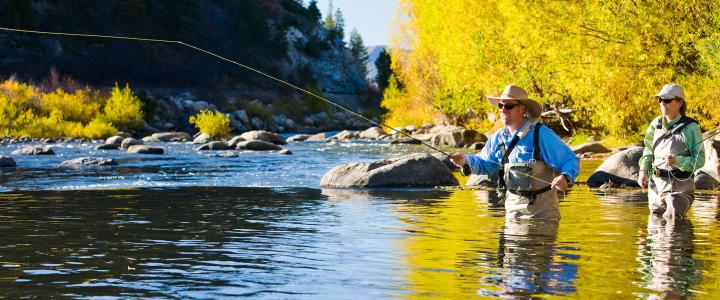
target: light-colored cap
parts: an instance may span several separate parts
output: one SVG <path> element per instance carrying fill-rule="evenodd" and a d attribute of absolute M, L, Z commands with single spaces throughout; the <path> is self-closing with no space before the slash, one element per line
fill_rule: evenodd
<path fill-rule="evenodd" d="M 652 98 L 657 102 L 658 98 L 667 99 L 677 99 L 677 98 L 685 100 L 685 95 L 683 89 L 683 88 L 678 85 L 674 84 L 667 84 Z"/>
<path fill-rule="evenodd" d="M 527 108 L 526 112 L 530 117 L 539 118 L 542 111 L 541 105 L 533 99 L 528 98 L 527 92 L 523 89 L 513 84 L 506 86 L 506 87 L 501 95 L 497 97 L 487 96 L 487 100 L 495 107 L 501 100 L 516 100 L 521 103 L 525 105 Z"/>

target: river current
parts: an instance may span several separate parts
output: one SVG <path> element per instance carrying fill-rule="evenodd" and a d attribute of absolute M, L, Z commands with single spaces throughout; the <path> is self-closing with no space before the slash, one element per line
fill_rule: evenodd
<path fill-rule="evenodd" d="M 123 299 L 136 298 L 179 299 L 257 298 L 268 299 L 332 299 L 536 297 L 606 298 L 720 298 L 720 245 L 720 197 L 713 193 L 698 193 L 687 219 L 671 223 L 648 214 L 646 195 L 640 190 L 597 191 L 581 183 L 573 186 L 561 199 L 561 221 L 507 222 L 494 191 L 459 189 L 327 189 L 317 186 L 322 175 L 335 165 L 429 151 L 423 147 L 380 143 L 305 143 L 286 144 L 293 156 L 267 152 L 238 152 L 236 157 L 211 157 L 209 152 L 196 152 L 191 144 L 161 144 L 167 153 L 159 156 L 92 150 L 93 144 L 55 144 L 56 156 L 15 156 L 18 168 L 0 170 L 0 295 L 10 298 L 40 297 Z M 119 166 L 71 168 L 59 165 L 61 161 L 84 156 L 110 157 L 118 160 Z M 600 162 L 582 161 L 582 182 Z M 21 144 L 0 148 L 0 153 L 7 155 Z"/>

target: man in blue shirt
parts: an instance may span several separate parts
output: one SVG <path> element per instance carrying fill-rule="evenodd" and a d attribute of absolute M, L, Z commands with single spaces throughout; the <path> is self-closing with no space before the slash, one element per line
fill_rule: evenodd
<path fill-rule="evenodd" d="M 525 90 L 514 85 L 508 85 L 500 97 L 487 97 L 488 101 L 499 108 L 505 127 L 492 135 L 481 152 L 475 155 L 466 155 L 462 153 L 455 153 L 450 157 L 454 164 L 469 169 L 475 174 L 498 174 L 500 190 L 505 190 L 505 209 L 507 218 L 545 218 L 552 219 L 559 218 L 558 200 L 555 189 L 563 191 L 575 180 L 579 173 L 579 159 L 567 145 L 549 128 L 538 123 L 542 108 L 539 103 L 529 98 Z"/>

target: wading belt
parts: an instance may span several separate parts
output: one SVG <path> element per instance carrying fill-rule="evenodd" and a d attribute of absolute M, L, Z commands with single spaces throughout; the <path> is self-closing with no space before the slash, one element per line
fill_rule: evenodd
<path fill-rule="evenodd" d="M 540 190 L 530 191 L 520 191 L 512 189 L 508 189 L 507 191 L 513 194 L 528 198 L 530 199 L 529 205 L 533 205 L 535 200 L 536 200 L 537 196 L 541 194 L 551 190 L 551 185 L 550 187 L 549 185 L 544 188 L 538 189 Z"/>
<path fill-rule="evenodd" d="M 658 169 L 654 171 L 654 175 L 660 177 L 670 177 L 671 174 L 674 178 L 681 179 L 687 179 L 693 176 L 693 172 L 682 171 L 678 169 L 674 169 L 670 171 L 662 169 Z"/>

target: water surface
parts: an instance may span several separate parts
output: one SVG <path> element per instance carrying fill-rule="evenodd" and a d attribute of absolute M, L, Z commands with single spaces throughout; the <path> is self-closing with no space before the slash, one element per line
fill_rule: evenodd
<path fill-rule="evenodd" d="M 317 186 L 320 175 L 338 163 L 395 156 L 421 148 L 364 143 L 354 145 L 309 143 L 288 146 L 295 154 L 288 157 L 272 153 L 241 153 L 235 158 L 217 158 L 187 150 L 189 158 L 171 152 L 191 148 L 184 144 L 172 145 L 170 153 L 160 157 L 105 153 L 126 159 L 119 167 L 69 170 L 52 162 L 82 155 L 84 151 L 62 150 L 64 157 L 20 157 L 18 170 L 2 170 L 4 193 L 0 193 L 0 294 L 8 298 L 31 297 L 202 299 L 232 298 L 313 299 L 525 297 L 640 298 L 687 298 L 716 299 L 720 296 L 719 195 L 699 194 L 686 220 L 672 223 L 648 215 L 646 196 L 639 190 L 622 190 L 605 193 L 588 189 L 586 185 L 576 184 L 561 198 L 561 221 L 507 222 L 494 191 L 451 189 L 380 189 L 370 190 L 322 189 Z M 583 180 L 598 163 L 583 161 Z"/>

